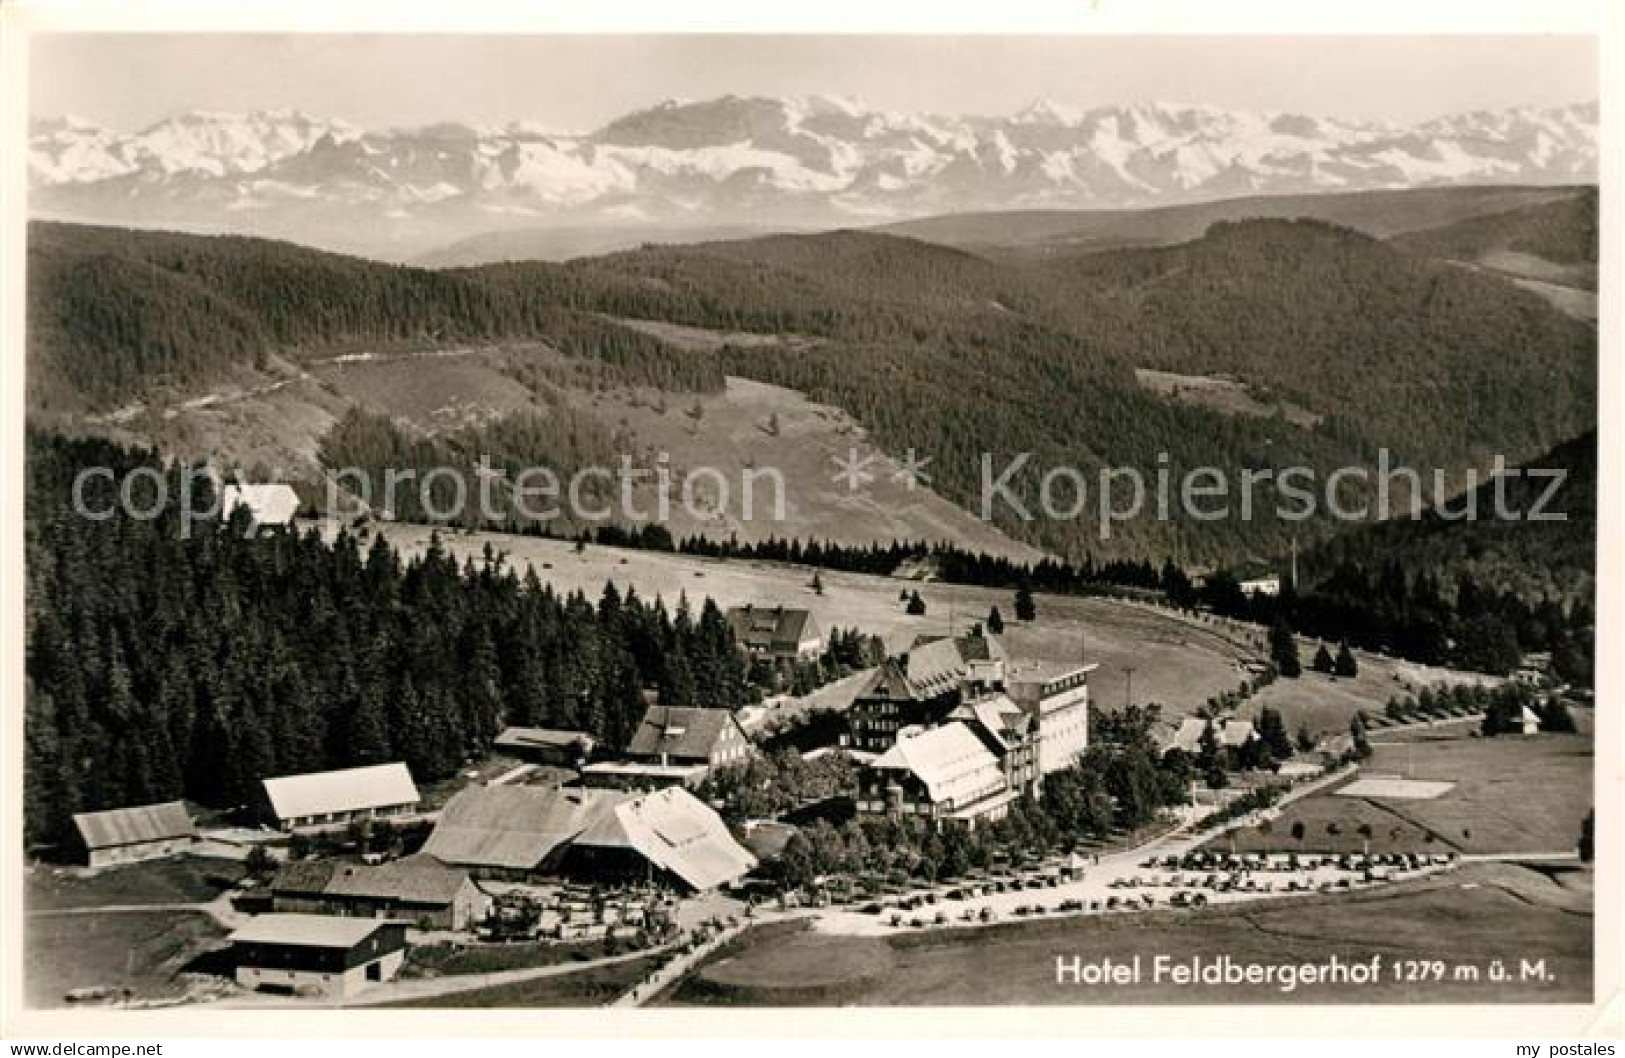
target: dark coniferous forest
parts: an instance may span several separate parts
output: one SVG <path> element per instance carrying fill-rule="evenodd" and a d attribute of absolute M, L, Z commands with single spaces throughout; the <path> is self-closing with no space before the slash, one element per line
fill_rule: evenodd
<path fill-rule="evenodd" d="M 250 538 L 242 521 L 196 525 L 187 539 L 173 506 L 156 520 L 81 518 L 71 510 L 72 485 L 80 467 L 106 466 L 119 474 L 157 464 L 152 455 L 98 442 L 31 433 L 27 509 L 29 621 L 25 813 L 29 843 L 64 841 L 74 812 L 184 797 L 221 809 L 249 803 L 261 777 L 402 759 L 420 781 L 446 777 L 510 723 L 584 729 L 616 748 L 626 743 L 644 711 L 644 688 L 657 688 L 664 700 L 736 707 L 747 702 L 744 661 L 714 603 L 667 605 L 607 587 L 599 599 L 560 595 L 531 576 L 521 577 L 495 556 L 461 567 L 439 548 L 406 562 L 386 545 L 342 534 L 329 544 L 313 532 L 264 531 Z M 114 501 L 108 482 L 99 480 L 85 490 L 91 510 L 104 510 Z"/>

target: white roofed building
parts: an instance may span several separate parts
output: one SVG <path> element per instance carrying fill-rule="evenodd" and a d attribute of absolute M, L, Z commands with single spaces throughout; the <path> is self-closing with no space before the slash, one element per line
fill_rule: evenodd
<path fill-rule="evenodd" d="M 416 810 L 421 798 L 405 763 L 396 762 L 325 772 L 284 776 L 262 780 L 264 802 L 262 809 L 267 818 L 284 830 L 344 824 L 360 819 L 383 818 L 410 813 Z"/>
<path fill-rule="evenodd" d="M 1001 819 L 1018 795 L 1008 784 L 999 759 L 964 722 L 954 722 L 911 735 L 903 733 L 896 743 L 860 773 L 857 808 L 861 816 L 916 816 L 937 824 L 952 823 L 971 827 Z"/>
<path fill-rule="evenodd" d="M 258 484 L 239 483 L 222 485 L 221 494 L 221 519 L 229 519 L 239 506 L 245 508 L 256 525 L 286 525 L 292 522 L 298 511 L 300 504 L 298 496 L 290 485 L 283 483 Z"/>
<path fill-rule="evenodd" d="M 404 963 L 406 924 L 382 919 L 305 914 L 274 913 L 255 917 L 231 935 L 236 982 L 244 989 L 284 994 L 346 997 L 394 977 Z"/>
<path fill-rule="evenodd" d="M 737 843 L 719 815 L 680 786 L 644 794 L 588 788 L 468 787 L 449 802 L 422 852 L 487 878 L 529 879 L 546 875 L 567 875 L 597 882 L 616 880 L 657 881 L 688 890 L 703 891 L 735 881 L 755 867 L 757 861 Z"/>
<path fill-rule="evenodd" d="M 598 881 L 606 879 L 655 879 L 682 889 L 701 892 L 735 882 L 756 868 L 756 858 L 736 841 L 719 815 L 683 788 L 672 787 L 622 801 L 571 842 L 564 858 L 564 872 Z"/>

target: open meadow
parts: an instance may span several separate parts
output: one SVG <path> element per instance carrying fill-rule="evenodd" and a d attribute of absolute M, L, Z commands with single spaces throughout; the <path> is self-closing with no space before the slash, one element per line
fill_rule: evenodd
<path fill-rule="evenodd" d="M 1465 854 L 1546 855 L 1573 851 L 1579 838 L 1581 820 L 1592 806 L 1593 746 L 1589 736 L 1548 734 L 1479 738 L 1457 728 L 1458 737 L 1391 744 L 1378 743 L 1356 778 L 1292 803 L 1264 827 L 1239 828 L 1214 841 L 1214 845 L 1245 851 L 1360 852 L 1369 844 L 1371 853 L 1456 851 Z M 1398 791 L 1409 782 L 1449 784 L 1439 796 L 1348 796 L 1351 783 L 1382 776 L 1398 777 Z M 1295 836 L 1297 824 L 1302 824 L 1302 839 Z"/>
<path fill-rule="evenodd" d="M 1088 916 L 901 935 L 894 937 L 831 937 L 776 923 L 748 933 L 663 998 L 672 1006 L 717 1003 L 760 1006 L 1076 1004 L 1576 1002 L 1591 1001 L 1592 873 L 1575 866 L 1540 871 L 1516 864 L 1485 863 L 1439 876 L 1351 894 L 1289 897 L 1202 911 Z M 1382 959 L 1389 971 L 1377 984 L 1306 984 L 1289 992 L 1274 984 L 1185 986 L 1152 980 L 1151 963 L 1157 955 L 1268 964 Z M 1130 984 L 1056 984 L 1056 958 L 1078 955 L 1086 962 L 1143 960 L 1142 981 Z M 1398 960 L 1436 961 L 1447 967 L 1447 979 L 1422 986 L 1389 977 Z M 1516 980 L 1521 960 L 1545 960 L 1545 979 Z M 1514 980 L 1495 982 L 1487 976 L 1495 959 L 1514 968 Z"/>
<path fill-rule="evenodd" d="M 89 988 L 129 989 L 137 1000 L 161 1000 L 185 995 L 189 986 L 179 975 L 222 943 L 226 932 L 199 906 L 212 900 L 242 877 L 244 867 L 236 861 L 198 857 L 180 857 L 88 873 L 75 869 L 36 867 L 27 871 L 24 892 L 26 915 L 22 941 L 29 972 L 26 979 L 26 1000 L 34 1006 L 61 1006 L 69 990 Z"/>

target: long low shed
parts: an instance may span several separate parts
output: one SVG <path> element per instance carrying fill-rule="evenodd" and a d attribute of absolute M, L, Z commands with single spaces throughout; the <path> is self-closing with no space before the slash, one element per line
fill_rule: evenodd
<path fill-rule="evenodd" d="M 284 776 L 262 780 L 265 814 L 280 827 L 287 830 L 345 823 L 360 819 L 385 818 L 414 811 L 419 804 L 420 796 L 407 765 L 398 762 L 324 772 Z"/>

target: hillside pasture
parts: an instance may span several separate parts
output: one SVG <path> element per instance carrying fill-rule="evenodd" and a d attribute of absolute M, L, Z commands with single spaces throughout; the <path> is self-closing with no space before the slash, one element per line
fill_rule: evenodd
<path fill-rule="evenodd" d="M 679 554 L 591 545 L 579 553 L 571 541 L 483 532 L 445 532 L 440 541 L 451 554 L 479 562 L 487 543 L 520 573 L 529 568 L 558 592 L 581 592 L 596 601 L 607 583 L 673 604 L 684 594 L 695 605 L 708 596 L 724 607 L 741 605 L 806 607 L 825 629 L 853 627 L 884 639 L 890 651 L 905 651 L 917 637 L 967 629 L 998 606 L 1005 623 L 1005 640 L 1014 658 L 1057 662 L 1084 661 L 1099 666 L 1091 678 L 1094 701 L 1103 708 L 1120 708 L 1127 699 L 1131 668 L 1135 703 L 1160 702 L 1169 716 L 1187 715 L 1217 693 L 1233 690 L 1250 677 L 1242 664 L 1263 654 L 1263 630 L 1233 622 L 1186 615 L 1146 604 L 1104 597 L 1037 595 L 1037 620 L 1027 624 L 1013 619 L 1013 593 L 1003 590 L 819 570 L 823 594 L 812 589 L 813 568 L 771 562 L 711 559 Z M 1361 677 L 1339 683 L 1339 694 L 1326 696 L 1316 680 L 1279 681 L 1258 697 L 1267 704 L 1280 703 L 1291 725 L 1299 717 L 1311 717 L 1321 731 L 1345 731 L 1355 709 L 1380 712 L 1387 699 L 1410 681 L 1463 678 L 1446 670 L 1427 670 L 1376 656 L 1361 657 Z M 433 531 L 421 526 L 392 523 L 378 530 L 408 558 L 426 549 Z M 918 590 L 927 605 L 926 615 L 907 615 L 900 594 Z"/>
<path fill-rule="evenodd" d="M 1294 679 L 1279 678 L 1242 706 L 1237 715 L 1256 721 L 1263 707 L 1278 709 L 1289 733 L 1295 735 L 1302 725 L 1318 736 L 1346 734 L 1352 714 L 1362 709 L 1379 718 L 1390 698 L 1407 695 L 1421 688 L 1463 684 L 1496 684 L 1499 680 L 1480 674 L 1423 665 L 1381 655 L 1355 651 L 1359 671 L 1355 677 L 1338 677 L 1313 671 L 1307 664 L 1319 643 L 1300 639 L 1299 652 L 1305 664 L 1301 675 Z M 1327 645 L 1335 653 L 1337 644 Z"/>
<path fill-rule="evenodd" d="M 31 1007 L 65 1006 L 69 990 L 88 988 L 129 989 L 136 1000 L 175 998 L 186 994 L 189 985 L 181 975 L 203 951 L 220 945 L 226 935 L 209 917 L 201 913 L 159 910 L 146 912 L 35 913 L 28 915 L 23 933 L 25 999 Z"/>

